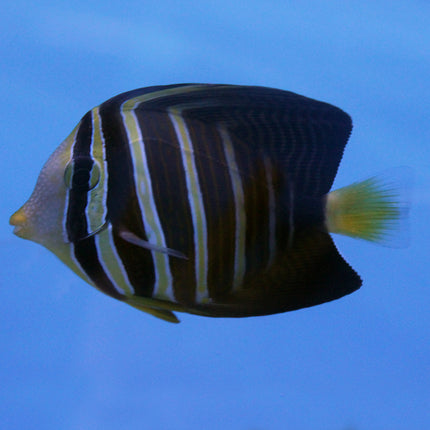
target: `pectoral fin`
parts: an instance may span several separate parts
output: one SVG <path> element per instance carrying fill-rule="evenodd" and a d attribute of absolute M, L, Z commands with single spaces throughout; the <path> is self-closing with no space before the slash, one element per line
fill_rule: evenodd
<path fill-rule="evenodd" d="M 188 259 L 182 252 L 169 248 L 160 246 L 149 242 L 137 236 L 133 233 L 127 230 L 120 230 L 119 234 L 121 238 L 133 244 L 152 251 L 163 253 L 174 257 L 184 259 Z"/>

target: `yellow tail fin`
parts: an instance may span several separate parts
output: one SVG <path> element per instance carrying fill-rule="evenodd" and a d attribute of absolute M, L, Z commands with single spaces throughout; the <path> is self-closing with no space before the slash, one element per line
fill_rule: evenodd
<path fill-rule="evenodd" d="M 363 239 L 388 245 L 405 245 L 407 241 L 407 229 L 405 223 L 409 207 L 409 194 L 406 186 L 408 182 L 405 178 L 411 174 L 402 168 L 389 171 L 385 174 L 367 179 L 333 191 L 327 195 L 326 206 L 326 226 L 329 232 Z"/>

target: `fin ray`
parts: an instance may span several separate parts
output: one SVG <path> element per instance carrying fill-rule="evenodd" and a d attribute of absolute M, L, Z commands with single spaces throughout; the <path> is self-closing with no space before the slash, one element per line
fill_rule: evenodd
<path fill-rule="evenodd" d="M 333 191 L 328 194 L 326 201 L 326 224 L 329 232 L 336 233 L 377 243 L 388 246 L 401 247 L 406 245 L 408 241 L 408 231 L 407 220 L 410 204 L 410 179 L 412 175 L 410 169 L 405 167 L 397 167 L 389 170 L 360 182 L 356 182 L 348 186 Z"/>

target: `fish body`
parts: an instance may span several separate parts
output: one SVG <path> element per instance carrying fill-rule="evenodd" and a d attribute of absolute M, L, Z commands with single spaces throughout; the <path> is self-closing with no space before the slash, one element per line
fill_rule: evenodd
<path fill-rule="evenodd" d="M 364 232 L 354 232 L 355 225 L 344 227 L 345 216 L 339 211 L 344 195 L 329 193 L 352 128 L 351 118 L 337 107 L 286 91 L 262 87 L 198 84 L 182 84 L 142 88 L 115 96 L 89 111 L 44 165 L 30 200 L 10 218 L 17 235 L 37 242 L 48 248 L 83 279 L 106 294 L 168 321 L 178 321 L 172 310 L 208 316 L 239 317 L 278 313 L 315 305 L 339 298 L 358 289 L 362 283 L 359 277 L 338 252 L 329 234 L 333 231 L 360 237 Z M 363 214 L 362 197 L 350 207 Z M 397 214 L 393 203 L 392 218 Z"/>

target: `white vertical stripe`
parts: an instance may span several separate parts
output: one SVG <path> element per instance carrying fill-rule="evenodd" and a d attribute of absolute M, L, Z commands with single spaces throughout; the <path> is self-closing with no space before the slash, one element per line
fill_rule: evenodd
<path fill-rule="evenodd" d="M 275 205 L 275 195 L 273 185 L 273 175 L 272 166 L 268 157 L 264 157 L 264 165 L 266 176 L 267 187 L 268 193 L 268 203 L 269 225 L 269 257 L 267 265 L 268 269 L 273 262 L 275 256 L 276 250 L 276 240 Z"/>
<path fill-rule="evenodd" d="M 235 202 L 235 254 L 234 269 L 233 290 L 237 290 L 241 287 L 246 267 L 246 219 L 243 187 L 240 174 L 237 165 L 234 151 L 230 136 L 224 128 L 220 127 L 218 129 L 222 139 L 230 176 Z"/>
<path fill-rule="evenodd" d="M 167 248 L 164 234 L 154 198 L 151 179 L 145 150 L 145 146 L 134 108 L 141 102 L 137 100 L 135 106 L 127 105 L 126 109 L 122 105 L 121 112 L 128 138 L 133 165 L 134 181 L 136 189 L 136 193 L 148 242 L 156 245 L 160 247 Z M 164 300 L 175 301 L 172 276 L 169 263 L 169 256 L 163 253 L 152 251 L 152 257 L 154 262 L 155 272 L 155 281 L 153 297 Z"/>
<path fill-rule="evenodd" d="M 174 109 L 169 109 L 169 116 L 174 127 L 181 150 L 182 160 L 184 168 L 188 193 L 188 197 L 191 211 L 194 235 L 195 257 L 196 285 L 196 295 L 195 299 L 197 302 L 206 301 L 208 297 L 207 279 L 208 261 L 207 226 L 203 200 L 200 187 L 197 169 L 194 158 L 194 152 L 192 142 L 185 122 L 181 115 L 182 111 L 178 108 Z"/>

